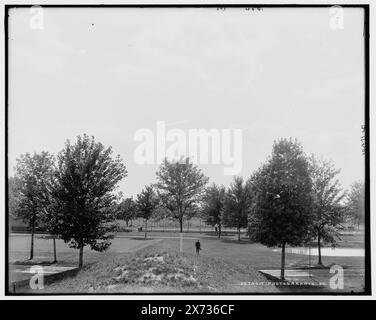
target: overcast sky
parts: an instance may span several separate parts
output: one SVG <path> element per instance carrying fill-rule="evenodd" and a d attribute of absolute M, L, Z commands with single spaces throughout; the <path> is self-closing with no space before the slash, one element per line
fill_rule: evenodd
<path fill-rule="evenodd" d="M 363 9 L 344 9 L 344 29 L 333 30 L 329 27 L 330 9 L 266 8 L 261 11 L 248 11 L 238 8 L 219 12 L 215 8 L 185 9 L 84 8 L 68 9 L 44 8 L 43 29 L 30 29 L 30 20 L 33 15 L 28 9 L 11 9 L 9 21 L 9 154 L 10 175 L 16 159 L 21 153 L 46 150 L 55 153 L 61 150 L 66 139 L 74 140 L 77 135 L 87 133 L 120 154 L 130 172 L 120 186 L 126 196 L 138 193 L 147 183 L 154 182 L 157 165 L 140 165 L 135 163 L 133 156 L 135 148 L 140 144 L 134 138 L 135 131 L 142 128 L 155 130 L 157 120 L 165 121 L 171 128 L 190 129 L 201 128 L 212 129 L 239 128 L 243 130 L 243 165 L 241 175 L 248 177 L 271 153 L 273 140 L 283 137 L 297 138 L 302 144 L 306 153 L 314 153 L 333 160 L 337 168 L 341 168 L 340 180 L 344 187 L 363 177 L 364 167 L 361 146 L 361 127 L 364 117 L 364 78 Z M 227 185 L 234 177 L 223 175 L 223 165 L 201 165 L 202 170 L 215 182 Z"/>

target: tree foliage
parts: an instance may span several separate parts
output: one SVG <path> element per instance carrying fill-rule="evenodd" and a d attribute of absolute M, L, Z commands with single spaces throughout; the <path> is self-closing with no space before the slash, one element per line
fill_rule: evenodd
<path fill-rule="evenodd" d="M 159 197 L 163 206 L 169 210 L 173 218 L 178 219 L 180 226 L 180 232 L 182 232 L 184 218 L 188 216 L 192 216 L 201 197 L 208 180 L 196 165 L 195 167 L 189 160 L 189 157 L 177 162 L 170 162 L 166 158 L 157 173 L 157 181 L 156 186 Z"/>
<path fill-rule="evenodd" d="M 111 208 L 116 198 L 114 191 L 119 183 L 127 174 L 126 168 L 119 156 L 112 158 L 112 147 L 106 148 L 100 143 L 95 141 L 94 137 L 83 136 L 77 136 L 77 141 L 73 144 L 68 140 L 64 148 L 58 155 L 57 185 L 55 191 L 55 196 L 58 202 L 59 235 L 69 246 L 80 250 L 79 261 L 79 267 L 83 266 L 83 247 L 88 246 L 95 251 L 102 251 L 107 249 L 111 243 L 110 241 L 113 237 L 114 226 L 113 222 L 115 217 Z"/>
<path fill-rule="evenodd" d="M 121 201 L 117 206 L 117 211 L 116 213 L 117 219 L 126 221 L 125 222 L 128 227 L 129 222 L 137 217 L 137 207 L 136 203 L 133 199 L 132 196 Z"/>
<path fill-rule="evenodd" d="M 350 222 L 358 226 L 359 229 L 360 224 L 364 223 L 365 211 L 365 187 L 363 181 L 357 181 L 352 184 L 346 200 L 347 217 Z"/>
<path fill-rule="evenodd" d="M 212 225 L 218 225 L 218 238 L 221 234 L 222 220 L 222 216 L 225 198 L 226 190 L 224 186 L 219 186 L 214 183 L 206 189 L 202 199 L 202 203 L 201 210 L 202 216 L 207 224 Z"/>
<path fill-rule="evenodd" d="M 310 174 L 312 181 L 313 209 L 313 233 L 317 240 L 318 246 L 318 263 L 322 265 L 321 248 L 322 243 L 330 243 L 333 247 L 339 238 L 340 232 L 343 228 L 341 223 L 344 221 L 344 208 L 341 202 L 344 199 L 345 195 L 336 176 L 340 173 L 340 170 L 336 170 L 330 161 L 319 159 L 313 155 L 309 159 L 310 167 Z"/>
<path fill-rule="evenodd" d="M 254 180 L 255 199 L 250 218 L 251 230 L 256 230 L 254 237 L 263 244 L 270 247 L 277 246 L 282 248 L 281 269 L 281 279 L 284 279 L 285 257 L 285 245 L 298 246 L 308 239 L 310 230 L 312 225 L 312 185 L 309 173 L 309 164 L 301 146 L 296 140 L 288 139 L 282 139 L 274 143 L 272 154 L 265 165 L 261 168 Z"/>
<path fill-rule="evenodd" d="M 21 191 L 21 180 L 15 176 L 8 178 L 8 207 L 9 213 L 13 218 L 17 219 L 17 209 L 19 205 L 21 198 L 20 189 Z"/>
<path fill-rule="evenodd" d="M 35 228 L 43 222 L 43 217 L 48 209 L 50 208 L 49 196 L 46 192 L 48 183 L 53 179 L 54 173 L 54 156 L 47 152 L 41 152 L 32 154 L 28 153 L 24 154 L 17 160 L 15 178 L 18 182 L 16 202 L 11 205 L 15 205 L 15 211 L 16 217 L 21 219 L 28 225 L 31 230 L 31 238 L 30 259 L 33 259 L 34 251 L 34 236 Z"/>
<path fill-rule="evenodd" d="M 147 235 L 147 223 L 150 218 L 151 218 L 158 206 L 159 202 L 158 198 L 152 186 L 146 186 L 143 191 L 139 194 L 137 196 L 136 204 L 137 208 L 138 216 L 144 219 L 145 223 L 145 238 Z"/>
<path fill-rule="evenodd" d="M 240 242 L 240 230 L 247 226 L 247 219 L 251 209 L 251 196 L 249 184 L 242 179 L 244 178 L 236 176 L 233 181 L 229 187 L 225 195 L 224 201 L 222 218 L 223 220 L 223 224 L 228 227 L 233 227 L 237 228 L 238 232 L 238 239 Z"/>

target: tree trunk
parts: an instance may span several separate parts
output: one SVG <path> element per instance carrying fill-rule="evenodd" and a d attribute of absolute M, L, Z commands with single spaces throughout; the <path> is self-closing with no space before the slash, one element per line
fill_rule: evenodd
<path fill-rule="evenodd" d="M 282 248 L 281 265 L 281 280 L 284 281 L 285 279 L 285 243 L 282 244 Z"/>
<path fill-rule="evenodd" d="M 184 232 L 183 231 L 183 219 L 181 218 L 179 218 L 180 229 L 180 233 Z"/>
<path fill-rule="evenodd" d="M 321 247 L 321 235 L 319 230 L 318 233 L 317 239 L 318 247 L 318 264 L 321 265 L 322 265 Z"/>
<path fill-rule="evenodd" d="M 54 258 L 53 263 L 56 263 L 57 261 L 56 246 L 56 239 L 54 234 L 53 237 L 53 248 Z"/>
<path fill-rule="evenodd" d="M 145 232 L 144 237 L 147 238 L 147 219 L 145 219 Z"/>
<path fill-rule="evenodd" d="M 84 246 L 82 242 L 79 249 L 79 268 L 81 269 L 83 266 L 83 252 Z"/>
<path fill-rule="evenodd" d="M 33 217 L 31 224 L 31 240 L 30 255 L 29 260 L 32 260 L 34 256 L 34 241 L 35 225 L 35 218 Z"/>
<path fill-rule="evenodd" d="M 218 238 L 220 238 L 221 234 L 221 224 L 218 224 Z"/>
<path fill-rule="evenodd" d="M 240 225 L 238 228 L 238 241 L 242 240 L 241 239 L 240 234 Z"/>

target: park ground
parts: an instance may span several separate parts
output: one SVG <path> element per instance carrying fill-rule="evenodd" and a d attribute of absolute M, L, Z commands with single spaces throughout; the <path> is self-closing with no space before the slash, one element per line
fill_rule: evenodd
<path fill-rule="evenodd" d="M 213 232 L 191 232 L 187 233 L 167 232 L 150 232 L 145 240 L 143 232 L 132 231 L 117 234 L 109 250 L 101 253 L 86 248 L 84 255 L 84 268 L 69 276 L 45 285 L 43 289 L 32 290 L 28 285 L 18 289 L 15 293 L 41 294 L 70 293 L 218 293 L 308 293 L 361 293 L 364 289 L 364 256 L 323 256 L 324 268 L 317 266 L 317 257 L 294 253 L 286 253 L 286 270 L 300 271 L 301 275 L 286 284 L 258 271 L 261 270 L 279 270 L 281 257 L 279 248 L 268 248 L 258 243 L 250 243 L 244 234 L 240 242 L 235 233 L 225 232 L 219 240 Z M 39 265 L 50 265 L 53 258 L 52 239 L 47 235 L 36 235 L 34 261 L 27 261 L 29 251 L 30 235 L 11 233 L 9 240 L 9 283 L 27 279 L 31 276 L 27 271 L 30 266 Z M 76 267 L 78 260 L 78 251 L 68 247 L 62 240 L 57 240 L 58 267 Z M 363 248 L 364 235 L 357 233 L 343 235 L 338 248 Z M 333 275 L 330 271 L 331 265 L 340 265 L 344 271 L 344 289 L 331 289 L 329 285 L 330 279 Z M 198 257 L 194 251 L 194 243 L 199 238 L 203 248 Z M 14 272 L 23 268 L 27 272 Z"/>

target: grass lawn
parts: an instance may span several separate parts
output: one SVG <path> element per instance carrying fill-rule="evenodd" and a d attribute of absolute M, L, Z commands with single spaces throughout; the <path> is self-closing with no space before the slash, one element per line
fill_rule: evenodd
<path fill-rule="evenodd" d="M 161 232 L 150 233 L 145 241 L 142 233 L 132 232 L 117 235 L 110 250 L 104 253 L 98 253 L 88 250 L 84 254 L 85 267 L 73 278 L 67 278 L 49 285 L 37 292 L 29 290 L 29 293 L 260 293 L 331 292 L 328 286 L 331 275 L 328 268 L 316 268 L 311 270 L 311 274 L 319 281 L 327 285 L 323 287 L 282 287 L 274 284 L 257 270 L 264 269 L 280 269 L 280 251 L 257 243 L 251 243 L 245 238 L 239 242 L 236 235 L 228 234 L 221 239 L 216 238 L 212 233 L 183 233 L 182 253 L 181 248 L 180 234 Z M 323 263 L 328 267 L 334 264 L 341 265 L 344 269 L 345 288 L 335 293 L 363 291 L 364 275 L 364 257 L 323 257 Z M 68 265 L 77 264 L 78 250 L 66 248 L 64 243 L 58 241 L 58 257 Z M 307 255 L 288 253 L 286 257 L 286 269 L 307 268 L 309 260 Z M 36 242 L 36 253 L 42 252 L 42 256 L 52 256 L 51 240 L 38 238 Z M 362 236 L 345 236 L 341 247 L 362 247 L 356 245 L 361 241 Z M 194 252 L 194 242 L 200 238 L 202 250 L 198 258 Z M 13 259 L 20 256 L 27 257 L 27 251 L 19 250 L 12 253 Z M 13 248 L 20 248 L 20 239 L 15 238 Z M 312 264 L 316 263 L 317 257 L 312 257 Z"/>

